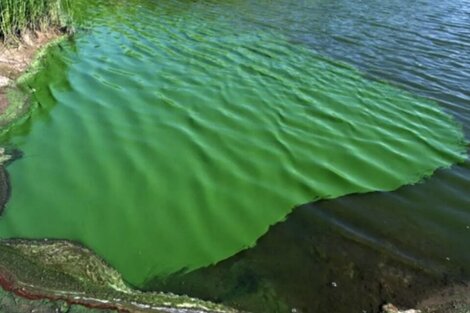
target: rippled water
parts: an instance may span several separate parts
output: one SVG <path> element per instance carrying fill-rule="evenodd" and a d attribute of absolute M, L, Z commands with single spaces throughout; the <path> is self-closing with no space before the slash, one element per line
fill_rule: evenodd
<path fill-rule="evenodd" d="M 394 192 L 347 196 L 334 200 L 313 203 L 295 209 L 286 221 L 273 227 L 253 248 L 217 265 L 185 275 L 173 277 L 165 282 L 154 281 L 148 287 L 189 293 L 251 309 L 256 312 L 290 312 L 293 307 L 302 312 L 375 312 L 382 301 L 391 301 L 405 307 L 414 307 L 421 296 L 443 282 L 470 280 L 470 252 L 468 248 L 470 237 L 470 163 L 467 159 L 464 163 L 440 172 L 418 185 L 403 187 Z M 376 1 L 282 2 L 290 9 L 278 10 L 287 22 L 279 24 L 283 30 L 287 28 L 294 42 L 304 44 L 321 54 L 353 64 L 373 79 L 385 79 L 392 84 L 434 100 L 463 124 L 468 139 L 470 132 L 470 1 L 416 1 L 412 3 L 397 0 L 382 2 Z M 331 281 L 336 281 L 340 288 L 331 288 Z"/>
<path fill-rule="evenodd" d="M 3 135 L 3 142 L 22 149 L 25 157 L 9 167 L 13 192 L 0 224 L 1 237 L 66 238 L 83 242 L 121 271 L 127 280 L 137 285 L 156 276 L 194 269 L 220 261 L 253 244 L 273 224 L 282 220 L 295 206 L 315 200 L 371 191 L 390 191 L 466 159 L 462 127 L 453 118 L 468 126 L 469 72 L 468 10 L 465 1 L 454 2 L 443 8 L 421 1 L 404 10 L 402 0 L 383 4 L 362 1 L 357 5 L 340 2 L 207 2 L 135 1 L 116 1 L 79 2 L 77 10 L 81 25 L 75 38 L 50 51 L 39 74 L 27 84 L 34 90 L 35 107 L 29 118 Z M 433 199 L 411 193 L 407 201 L 392 202 L 404 228 L 407 213 L 417 220 L 438 215 L 439 203 L 455 202 L 459 210 L 458 226 L 469 217 L 468 164 L 441 171 L 445 181 L 430 189 Z M 331 225 L 349 225 L 358 219 L 353 208 L 330 220 Z M 429 226 L 438 238 L 445 238 L 455 223 Z M 374 233 L 376 221 L 365 213 L 364 232 Z M 425 198 L 429 211 L 413 207 Z M 420 5 L 430 10 L 418 16 L 413 15 Z M 468 235 L 455 236 L 463 244 Z M 456 211 L 441 213 L 451 218 Z M 392 213 L 383 210 L 380 216 Z M 452 195 L 448 201 L 442 195 Z"/>

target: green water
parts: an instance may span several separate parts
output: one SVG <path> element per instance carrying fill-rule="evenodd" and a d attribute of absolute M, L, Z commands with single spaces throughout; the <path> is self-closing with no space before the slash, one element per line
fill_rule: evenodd
<path fill-rule="evenodd" d="M 391 190 L 414 183 L 440 169 L 465 160 L 466 150 L 461 127 L 436 102 L 413 95 L 383 82 L 368 79 L 354 67 L 321 55 L 305 45 L 294 42 L 279 29 L 241 19 L 235 10 L 244 3 L 226 3 L 140 0 L 125 2 L 104 1 L 78 2 L 81 26 L 75 37 L 50 50 L 43 62 L 44 67 L 27 84 L 33 91 L 34 108 L 29 117 L 2 135 L 2 142 L 21 149 L 25 156 L 8 167 L 12 189 L 11 199 L 0 221 L 0 237 L 63 238 L 78 241 L 91 248 L 119 270 L 130 283 L 140 286 L 148 279 L 180 271 L 187 271 L 218 262 L 250 246 L 274 224 L 282 220 L 296 205 L 320 199 L 335 198 L 348 194 Z"/>

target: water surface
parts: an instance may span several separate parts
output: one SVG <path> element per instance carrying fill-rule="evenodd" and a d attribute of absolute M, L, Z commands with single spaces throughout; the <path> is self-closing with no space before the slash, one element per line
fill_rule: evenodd
<path fill-rule="evenodd" d="M 79 241 L 91 248 L 118 269 L 130 283 L 140 285 L 154 277 L 194 269 L 220 261 L 254 244 L 273 224 L 282 220 L 295 206 L 315 200 L 336 198 L 347 194 L 394 190 L 404 185 L 418 182 L 440 168 L 446 168 L 465 159 L 466 151 L 462 128 L 436 99 L 369 76 L 369 72 L 354 62 L 344 63 L 307 35 L 323 24 L 298 23 L 308 19 L 305 12 L 323 8 L 324 2 L 281 3 L 156 1 L 140 0 L 123 3 L 114 1 L 77 2 L 81 26 L 75 38 L 51 50 L 44 62 L 44 68 L 27 84 L 34 92 L 35 108 L 28 119 L 3 135 L 3 141 L 22 150 L 25 157 L 9 167 L 13 192 L 0 224 L 1 237 L 62 238 Z"/>
<path fill-rule="evenodd" d="M 255 247 L 216 265 L 185 275 L 178 275 L 165 280 L 156 279 L 147 287 L 189 293 L 201 297 L 221 301 L 257 312 L 290 312 L 294 308 L 301 312 L 376 312 L 381 302 L 390 301 L 404 308 L 415 307 L 417 302 L 442 284 L 466 281 L 470 280 L 470 251 L 467 246 L 470 239 L 470 161 L 438 173 L 416 185 L 403 187 L 393 192 L 382 192 L 342 197 L 335 200 L 315 202 L 296 208 L 284 223 L 278 224 L 259 240 Z M 417 1 L 410 3 L 401 0 L 383 1 L 296 1 L 277 1 L 276 24 L 289 34 L 293 42 L 303 44 L 323 55 L 355 65 L 373 79 L 379 79 L 434 100 L 463 124 L 467 138 L 470 134 L 470 28 L 470 1 Z M 272 11 L 260 9 L 258 13 L 273 19 Z M 331 281 L 337 282 L 339 288 L 332 288 Z"/>

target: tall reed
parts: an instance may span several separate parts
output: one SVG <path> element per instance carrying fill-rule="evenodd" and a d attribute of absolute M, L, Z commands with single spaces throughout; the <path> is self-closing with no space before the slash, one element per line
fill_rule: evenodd
<path fill-rule="evenodd" d="M 68 22 L 68 15 L 70 11 L 70 0 L 0 0 L 0 38 L 4 40 L 8 39 L 17 38 L 27 30 L 37 31 L 38 30 L 43 30 L 50 27 L 64 27 Z"/>

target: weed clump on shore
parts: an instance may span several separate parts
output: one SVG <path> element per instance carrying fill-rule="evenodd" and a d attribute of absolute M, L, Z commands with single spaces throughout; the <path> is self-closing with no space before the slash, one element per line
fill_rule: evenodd
<path fill-rule="evenodd" d="M 63 29 L 69 24 L 70 12 L 70 0 L 0 0 L 0 40 L 4 41 L 16 40 L 20 38 L 30 31 L 36 32 L 48 30 L 56 28 Z"/>

